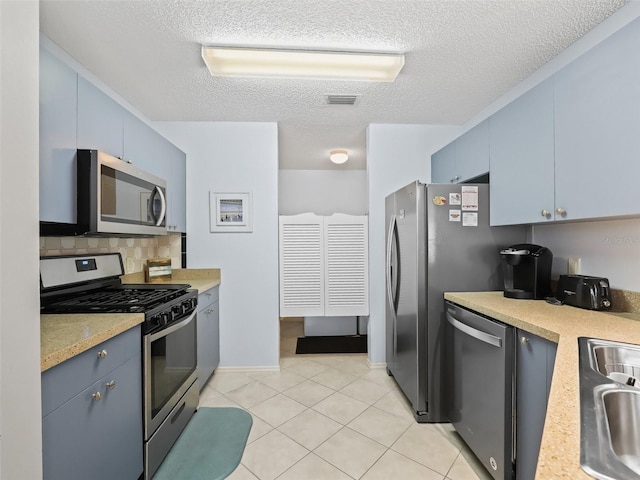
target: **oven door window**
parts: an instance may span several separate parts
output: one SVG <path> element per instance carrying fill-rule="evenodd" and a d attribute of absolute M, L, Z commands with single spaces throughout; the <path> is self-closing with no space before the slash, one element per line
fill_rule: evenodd
<path fill-rule="evenodd" d="M 151 344 L 151 400 L 152 416 L 155 417 L 163 407 L 196 369 L 197 364 L 196 343 L 196 321 L 191 321 L 184 327 L 163 337 L 154 340 Z"/>

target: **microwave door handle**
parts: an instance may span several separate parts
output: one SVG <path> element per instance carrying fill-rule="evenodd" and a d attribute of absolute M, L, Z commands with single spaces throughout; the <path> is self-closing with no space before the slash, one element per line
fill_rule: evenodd
<path fill-rule="evenodd" d="M 160 187 L 156 186 L 154 189 L 154 197 L 156 193 L 159 196 L 161 204 L 161 209 L 160 213 L 156 219 L 155 226 L 161 226 L 161 225 L 165 218 L 166 214 L 167 207 L 166 200 L 165 196 Z M 151 202 L 150 208 L 152 209 L 153 202 Z M 153 210 L 152 213 L 153 216 Z M 155 219 L 155 214 L 154 217 Z"/>

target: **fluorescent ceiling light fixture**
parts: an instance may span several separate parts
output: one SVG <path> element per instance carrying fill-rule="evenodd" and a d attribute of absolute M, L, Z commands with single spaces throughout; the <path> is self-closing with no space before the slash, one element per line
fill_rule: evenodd
<path fill-rule="evenodd" d="M 245 77 L 310 78 L 341 80 L 352 80 L 386 82 L 393 82 L 404 65 L 404 54 L 387 54 L 344 52 L 332 52 L 243 48 L 212 47 L 202 46 L 201 54 L 212 76 Z"/>
<path fill-rule="evenodd" d="M 349 159 L 347 150 L 343 150 L 339 149 L 340 150 L 334 150 L 330 151 L 330 153 L 329 157 L 332 162 L 336 164 L 342 164 L 344 163 Z"/>

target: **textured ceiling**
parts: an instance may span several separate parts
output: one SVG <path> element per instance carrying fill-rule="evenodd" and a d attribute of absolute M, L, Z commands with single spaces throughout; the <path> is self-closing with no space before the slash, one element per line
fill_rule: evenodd
<path fill-rule="evenodd" d="M 349 169 L 365 167 L 365 128 L 370 123 L 461 124 L 492 102 L 626 3 L 626 0 L 249 0 L 63 1 L 41 0 L 41 31 L 150 119 L 176 121 L 278 121 L 280 168 L 324 169 L 328 168 Z M 395 83 L 378 83 L 275 79 L 212 78 L 199 55 L 202 44 L 375 51 L 406 53 L 406 63 Z M 357 106 L 326 106 L 325 94 L 360 94 Z M 327 159 L 329 149 L 348 148 L 353 158 L 343 166 L 333 167 Z"/>

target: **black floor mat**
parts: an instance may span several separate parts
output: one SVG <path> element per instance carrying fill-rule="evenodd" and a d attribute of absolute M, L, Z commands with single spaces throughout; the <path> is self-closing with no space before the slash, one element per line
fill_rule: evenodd
<path fill-rule="evenodd" d="M 300 337 L 297 340 L 296 354 L 340 353 L 367 353 L 367 335 L 353 336 L 347 336 L 322 336 Z"/>

